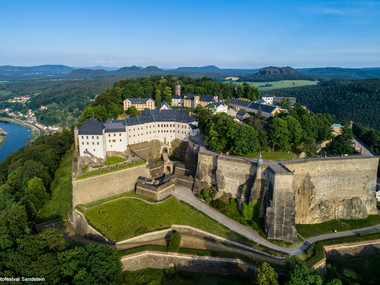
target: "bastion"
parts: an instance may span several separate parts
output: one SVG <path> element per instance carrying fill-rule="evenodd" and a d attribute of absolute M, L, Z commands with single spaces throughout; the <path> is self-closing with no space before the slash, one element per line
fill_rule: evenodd
<path fill-rule="evenodd" d="M 204 188 L 212 185 L 217 188 L 219 195 L 226 194 L 233 198 L 237 198 L 240 203 L 256 200 L 260 201 L 260 216 L 265 220 L 265 230 L 268 238 L 296 242 L 297 238 L 296 224 L 314 224 L 336 219 L 361 219 L 377 213 L 375 196 L 376 188 L 376 177 L 379 158 L 368 150 L 362 155 L 358 154 L 340 157 L 310 158 L 279 161 L 268 161 L 258 162 L 254 160 L 215 153 L 208 150 L 198 140 L 190 139 L 186 155 L 188 164 L 197 163 L 193 168 L 195 179 L 193 192 L 198 193 Z"/>

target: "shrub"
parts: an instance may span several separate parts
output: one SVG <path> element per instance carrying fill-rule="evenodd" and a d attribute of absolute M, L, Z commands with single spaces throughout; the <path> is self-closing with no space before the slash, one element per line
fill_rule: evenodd
<path fill-rule="evenodd" d="M 218 209 L 221 209 L 225 207 L 226 205 L 226 203 L 219 199 L 215 199 L 217 200 L 212 201 L 212 206 Z"/>
<path fill-rule="evenodd" d="M 216 189 L 212 187 L 210 188 L 206 188 L 202 190 L 202 194 L 204 198 L 204 199 L 207 203 L 211 203 L 216 194 Z"/>
<path fill-rule="evenodd" d="M 181 241 L 181 237 L 180 233 L 174 232 L 171 236 L 168 245 L 168 251 L 171 252 L 178 252 L 180 248 Z"/>
<path fill-rule="evenodd" d="M 249 204 L 243 203 L 242 206 L 242 214 L 245 219 L 249 221 L 250 221 L 254 218 L 253 217 L 257 215 L 258 217 L 259 209 L 259 205 L 258 200 L 254 200 L 254 201 L 247 203 Z"/>
<path fill-rule="evenodd" d="M 209 197 L 210 197 L 210 190 L 207 188 L 203 190 L 202 193 L 205 199 Z"/>
<path fill-rule="evenodd" d="M 208 204 L 212 202 L 212 198 L 208 196 L 209 197 L 205 197 L 205 200 Z"/>

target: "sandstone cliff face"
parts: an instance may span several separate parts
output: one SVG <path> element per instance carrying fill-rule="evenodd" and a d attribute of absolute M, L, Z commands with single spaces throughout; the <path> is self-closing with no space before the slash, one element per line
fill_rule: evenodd
<path fill-rule="evenodd" d="M 332 160 L 308 160 L 302 163 L 296 162 L 286 164 L 286 167 L 293 171 L 294 175 L 294 181 L 293 186 L 295 193 L 296 224 L 310 224 L 319 223 L 334 219 L 355 219 L 366 218 L 368 215 L 377 213 L 375 195 L 377 163 L 377 158 L 373 158 L 351 158 L 343 159 L 339 158 Z"/>

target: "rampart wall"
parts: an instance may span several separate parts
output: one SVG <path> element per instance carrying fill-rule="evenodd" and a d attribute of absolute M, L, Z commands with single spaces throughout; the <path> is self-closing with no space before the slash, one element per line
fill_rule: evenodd
<path fill-rule="evenodd" d="M 256 267 L 240 260 L 241 259 L 223 258 L 213 257 L 174 253 L 167 253 L 148 251 L 143 252 L 121 257 L 121 261 L 123 265 L 123 271 L 135 271 L 147 268 L 165 269 L 173 267 L 180 270 L 194 272 L 203 272 L 227 275 L 237 275 L 248 278 L 252 278 L 257 268 Z"/>
<path fill-rule="evenodd" d="M 88 223 L 86 218 L 83 213 L 75 209 L 74 209 L 71 216 L 70 216 L 68 220 L 69 222 L 73 227 L 77 233 L 85 237 L 107 243 L 111 243 L 107 238 L 95 229 L 90 225 Z"/>
<path fill-rule="evenodd" d="M 323 247 L 325 257 L 319 261 L 312 266 L 311 265 L 311 269 L 320 271 L 324 273 L 326 272 L 326 264 L 328 260 L 336 260 L 358 256 L 374 254 L 380 253 L 380 239 L 375 240 L 365 241 L 359 242 L 338 244 L 326 246 Z"/>
<path fill-rule="evenodd" d="M 349 243 L 340 244 L 328 246 L 324 246 L 325 253 L 327 260 L 336 260 L 346 258 L 363 255 L 375 254 L 380 253 L 380 239 L 376 240 L 366 241 L 361 242 Z"/>
<path fill-rule="evenodd" d="M 244 202 L 244 196 L 250 195 L 250 201 L 260 199 L 260 216 L 265 219 L 267 238 L 280 239 L 293 242 L 297 240 L 297 234 L 294 223 L 307 224 L 319 223 L 334 219 L 352 219 L 365 218 L 369 215 L 377 213 L 375 196 L 376 176 L 379 157 L 367 155 L 363 156 L 358 155 L 346 157 L 316 158 L 300 159 L 284 161 L 283 163 L 266 161 L 260 165 L 255 161 L 242 158 L 218 154 L 207 150 L 203 147 L 192 143 L 188 149 L 187 156 L 191 158 L 191 152 L 195 151 L 197 155 L 197 165 L 195 176 L 194 192 L 198 193 L 203 189 L 211 185 L 216 186 L 219 192 L 227 193 L 236 198 L 241 198 Z M 243 183 L 249 193 L 241 193 Z"/>
<path fill-rule="evenodd" d="M 135 188 L 136 180 L 140 176 L 150 177 L 150 173 L 146 164 L 141 165 L 109 173 L 82 179 L 72 181 L 73 190 L 72 192 L 73 204 L 72 202 L 73 207 L 80 204 L 85 204 L 120 194 Z"/>

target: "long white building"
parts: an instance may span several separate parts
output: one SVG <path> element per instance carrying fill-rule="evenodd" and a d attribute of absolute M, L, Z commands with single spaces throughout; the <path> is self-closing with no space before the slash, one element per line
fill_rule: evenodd
<path fill-rule="evenodd" d="M 185 110 L 145 110 L 140 116 L 128 118 L 121 120 L 108 120 L 104 124 L 95 119 L 87 119 L 78 130 L 78 143 L 80 156 L 94 156 L 99 158 L 106 159 L 108 151 L 123 152 L 128 149 L 128 145 L 157 139 L 163 143 L 169 143 L 175 139 L 187 141 L 189 137 L 199 134 L 198 123 L 193 115 L 189 112 Z"/>

